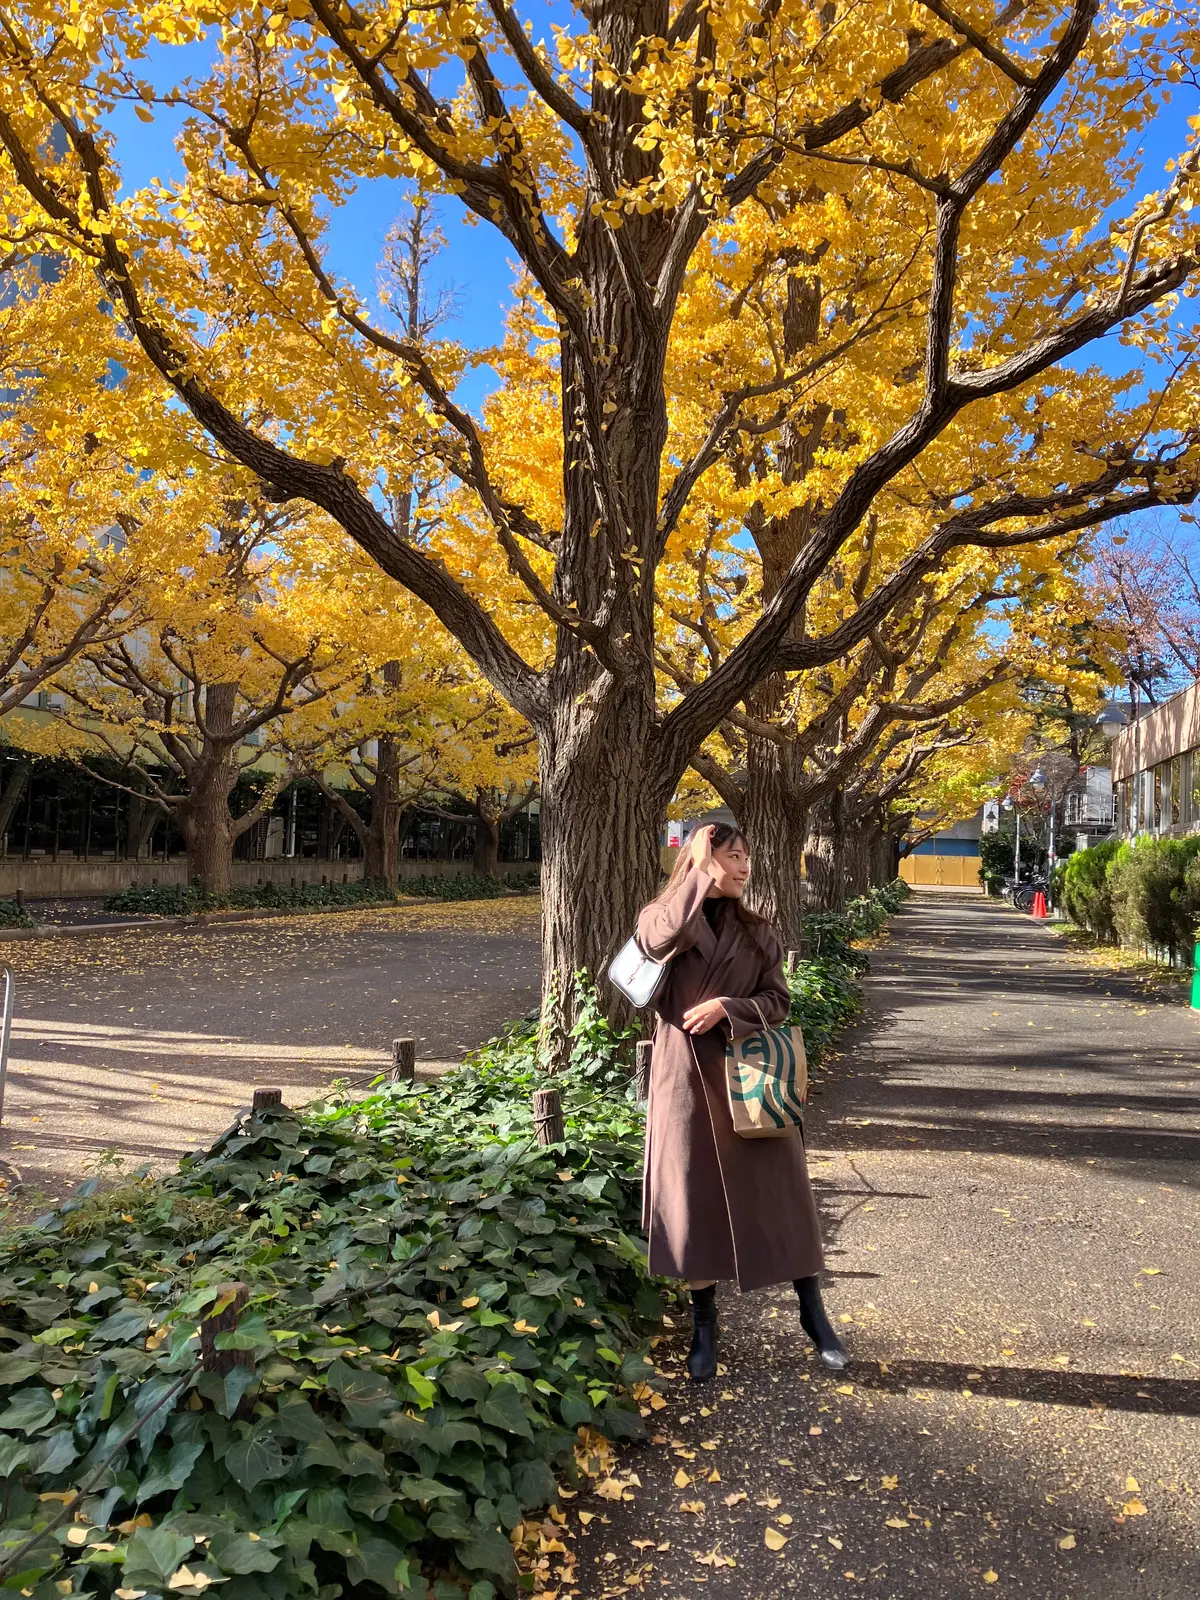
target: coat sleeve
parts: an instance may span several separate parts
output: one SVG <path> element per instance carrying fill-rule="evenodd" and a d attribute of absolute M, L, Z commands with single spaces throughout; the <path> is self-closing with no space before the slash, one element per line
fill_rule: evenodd
<path fill-rule="evenodd" d="M 693 946 L 699 920 L 703 918 L 703 905 L 713 882 L 709 874 L 693 865 L 668 894 L 653 902 L 640 913 L 637 929 L 638 944 L 653 961 L 664 961 Z"/>
<path fill-rule="evenodd" d="M 727 1019 L 725 1027 L 730 1038 L 734 1040 L 746 1037 L 759 1031 L 764 1021 L 771 1028 L 785 1021 L 790 1011 L 790 994 L 783 972 L 781 946 L 772 935 L 768 941 L 757 986 L 750 997 L 721 997 Z"/>

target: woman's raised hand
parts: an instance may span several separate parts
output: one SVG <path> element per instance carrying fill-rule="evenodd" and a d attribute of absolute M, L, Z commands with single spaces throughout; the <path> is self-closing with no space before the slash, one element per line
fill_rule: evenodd
<path fill-rule="evenodd" d="M 716 998 L 703 1001 L 685 1011 L 682 1021 L 683 1030 L 691 1034 L 701 1034 L 709 1031 L 727 1016 L 722 1000 Z"/>
<path fill-rule="evenodd" d="M 707 825 L 697 830 L 692 837 L 690 845 L 692 862 L 694 866 L 700 870 L 706 870 L 712 861 L 712 838 L 714 830 L 714 825 Z"/>

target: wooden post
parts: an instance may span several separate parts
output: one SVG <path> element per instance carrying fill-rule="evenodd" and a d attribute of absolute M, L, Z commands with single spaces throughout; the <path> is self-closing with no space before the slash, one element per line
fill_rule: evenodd
<path fill-rule="evenodd" d="M 283 1108 L 282 1090 L 275 1088 L 260 1088 L 253 1091 L 252 1102 L 252 1111 L 260 1111 Z"/>
<path fill-rule="evenodd" d="M 806 952 L 802 949 L 790 949 L 786 952 L 785 965 L 786 974 L 794 974 L 799 965 L 806 957 Z"/>
<path fill-rule="evenodd" d="M 399 1038 L 392 1041 L 392 1061 L 389 1073 L 389 1081 L 395 1083 L 404 1081 L 415 1082 L 416 1066 L 416 1041 L 412 1038 Z"/>
<path fill-rule="evenodd" d="M 543 1146 L 561 1143 L 565 1140 L 564 1120 L 560 1093 L 554 1089 L 542 1089 L 532 1092 L 532 1106 L 537 1142 Z"/>
<path fill-rule="evenodd" d="M 646 1103 L 648 1099 L 653 1048 L 652 1041 L 644 1040 L 636 1045 L 636 1095 L 639 1103 Z"/>
<path fill-rule="evenodd" d="M 218 1285 L 215 1306 L 224 1308 L 205 1317 L 200 1324 L 201 1363 L 204 1370 L 224 1376 L 236 1367 L 247 1367 L 253 1369 L 254 1363 L 250 1351 L 217 1349 L 215 1339 L 218 1334 L 235 1329 L 248 1298 L 249 1290 L 244 1283 L 233 1282 Z"/>

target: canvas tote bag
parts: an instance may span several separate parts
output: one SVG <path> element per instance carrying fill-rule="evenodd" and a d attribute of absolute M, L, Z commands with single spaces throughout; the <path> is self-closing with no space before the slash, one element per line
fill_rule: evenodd
<path fill-rule="evenodd" d="M 759 1032 L 726 1045 L 725 1061 L 728 1096 L 735 1133 L 746 1138 L 786 1137 L 802 1126 L 808 1083 L 806 1056 L 801 1030 L 788 1024 L 769 1028 L 756 1001 L 763 1027 Z"/>

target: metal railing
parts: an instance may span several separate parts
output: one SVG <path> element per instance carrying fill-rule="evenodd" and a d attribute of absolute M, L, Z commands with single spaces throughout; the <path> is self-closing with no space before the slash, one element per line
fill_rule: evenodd
<path fill-rule="evenodd" d="M 1075 826 L 1112 827 L 1115 819 L 1115 797 L 1091 795 L 1085 793 L 1067 796 L 1065 808 L 1065 826 Z"/>

